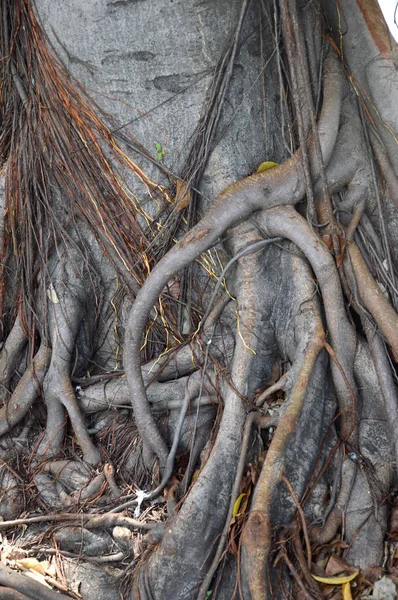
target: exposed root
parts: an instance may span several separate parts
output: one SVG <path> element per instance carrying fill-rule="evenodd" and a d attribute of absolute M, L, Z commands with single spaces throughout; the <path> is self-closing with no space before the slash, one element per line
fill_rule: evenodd
<path fill-rule="evenodd" d="M 24 502 L 23 496 L 21 496 L 21 482 L 18 480 L 13 470 L 5 463 L 0 466 L 0 491 L 1 495 L 0 514 L 3 519 L 10 519 L 14 518 L 20 514 L 23 508 Z"/>
<path fill-rule="evenodd" d="M 21 357 L 22 352 L 27 342 L 27 339 L 22 327 L 19 317 L 17 317 L 12 328 L 7 337 L 0 351 L 0 369 L 1 397 L 4 398 L 6 389 Z"/>
<path fill-rule="evenodd" d="M 100 454 L 90 438 L 76 399 L 70 378 L 72 357 L 74 351 L 76 338 L 83 318 L 83 309 L 86 303 L 86 292 L 84 288 L 83 273 L 80 273 L 77 269 L 73 271 L 61 263 L 61 270 L 58 276 L 62 276 L 62 280 L 56 281 L 52 286 L 54 300 L 51 307 L 51 315 L 49 319 L 52 350 L 51 361 L 44 384 L 45 399 L 48 408 L 47 433 L 40 446 L 38 454 L 42 454 L 47 457 L 56 456 L 60 449 L 57 443 L 61 440 L 61 430 L 57 437 L 52 439 L 49 446 L 51 432 L 59 430 L 62 426 L 60 420 L 62 413 L 61 404 L 68 414 L 78 443 L 82 449 L 84 458 L 89 464 L 97 464 L 100 460 Z M 58 416 L 54 420 L 50 418 L 54 413 Z"/>
<path fill-rule="evenodd" d="M 201 585 L 198 595 L 198 600 L 205 600 L 212 581 L 219 564 L 224 551 L 234 507 L 239 494 L 239 489 L 246 461 L 246 457 L 250 439 L 251 430 L 254 422 L 259 416 L 257 412 L 250 412 L 246 419 L 242 439 L 243 437 L 242 447 L 230 500 L 229 508 L 223 529 L 218 542 L 217 549 L 212 562 Z"/>
<path fill-rule="evenodd" d="M 356 333 L 347 318 L 338 274 L 333 258 L 311 231 L 309 224 L 291 207 L 282 207 L 262 212 L 259 221 L 263 229 L 270 234 L 280 234 L 294 242 L 303 252 L 310 263 L 315 273 L 321 290 L 331 342 L 340 367 L 336 364 L 332 363 L 332 373 L 342 420 L 341 435 L 344 440 L 350 439 L 355 445 L 357 420 L 355 403 L 356 387 L 353 374 L 356 345 Z M 308 239 L 312 239 L 312 243 L 308 243 Z"/>
<path fill-rule="evenodd" d="M 4 405 L 0 410 L 0 436 L 10 431 L 14 426 L 18 424 L 27 413 L 42 390 L 42 384 L 51 360 L 51 349 L 42 343 L 31 364 L 26 370 L 9 400 Z"/>
<path fill-rule="evenodd" d="M 0 566 L 0 585 L 6 587 L 11 588 L 24 595 L 35 600 L 68 600 L 69 597 L 54 591 L 42 585 L 31 578 L 20 574 L 5 566 Z M 2 592 L 2 588 L 0 586 L 0 593 Z"/>
<path fill-rule="evenodd" d="M 142 338 L 150 309 L 156 302 L 162 290 L 171 276 L 186 266 L 218 240 L 228 228 L 245 219 L 254 211 L 265 207 L 269 208 L 288 201 L 294 205 L 303 198 L 305 188 L 300 169 L 300 152 L 279 167 L 248 178 L 233 185 L 221 194 L 205 217 L 162 259 L 154 269 L 137 296 L 132 308 L 127 326 L 124 356 L 125 368 L 137 425 L 142 437 L 150 446 L 159 459 L 162 469 L 167 459 L 168 449 L 154 422 L 147 399 L 141 373 L 139 356 Z M 322 142 L 323 159 L 326 165 L 330 157 L 337 137 L 343 84 L 338 66 L 331 53 L 325 65 L 325 100 L 319 126 Z"/>
<path fill-rule="evenodd" d="M 75 514 L 71 513 L 52 513 L 48 514 L 0 522 L 0 530 L 6 530 L 18 526 L 28 525 L 33 523 L 74 521 L 84 523 L 85 529 L 108 528 L 112 528 L 117 526 L 124 527 L 131 529 L 137 529 L 150 530 L 158 526 L 158 524 L 144 522 L 124 516 L 109 513 L 101 515 L 94 515 L 86 513 Z"/>
<path fill-rule="evenodd" d="M 370 272 L 356 244 L 350 243 L 347 248 L 349 257 L 355 276 L 359 297 L 363 306 L 374 318 L 381 331 L 398 357 L 398 316 L 388 300 L 383 294 Z"/>
<path fill-rule="evenodd" d="M 311 4 L 281 0 L 272 15 L 267 2 L 260 2 L 260 37 L 271 38 L 269 61 L 275 61 L 277 100 L 264 97 L 264 107 L 281 105 L 281 157 L 278 166 L 246 177 L 221 192 L 207 214 L 194 227 L 197 189 L 217 132 L 250 9 L 248 1 L 242 5 L 234 38 L 217 66 L 206 109 L 195 134 L 183 181 L 178 183 L 174 211 L 167 190 L 154 182 L 119 149 L 78 86 L 74 89 L 65 70 L 52 59 L 28 0 L 5 0 L 0 32 L 2 82 L 0 149 L 6 163 L 6 205 L 0 298 L 4 342 L 0 354 L 0 395 L 6 402 L 0 407 L 1 515 L 0 531 L 27 530 L 27 556 L 45 552 L 44 538 L 54 543 L 47 553 L 102 564 L 124 562 L 122 575 L 133 582 L 132 598 L 146 600 L 205 598 L 210 594 L 256 600 L 284 596 L 322 599 L 323 589 L 313 581 L 314 562 L 333 554 L 361 568 L 381 563 L 387 528 L 387 501 L 396 474 L 398 410 L 393 360 L 398 356 L 398 278 L 395 253 L 390 247 L 398 219 L 387 220 L 384 203 L 393 211 L 398 185 L 380 138 L 372 131 L 369 138 L 362 104 L 347 90 L 339 60 L 313 28 L 321 23 Z M 165 222 L 146 214 L 108 161 L 108 156 L 136 174 L 159 204 L 168 201 Z M 0 597 L 55 599 L 54 592 L 44 591 L 2 566 L 0 573 Z M 191 287 L 196 261 L 212 278 Z M 182 190 L 190 201 L 187 223 L 179 212 Z M 34 499 L 44 514 L 18 519 L 24 509 L 30 515 Z M 231 257 L 223 269 L 217 247 L 221 242 Z M 146 520 L 119 514 L 134 507 Z M 377 173 L 369 148 L 371 138 L 380 169 Z M 123 372 L 119 371 L 124 330 Z M 100 319 L 103 330 L 95 342 Z"/>
<path fill-rule="evenodd" d="M 287 400 L 289 408 L 281 418 L 267 455 L 255 492 L 249 516 L 244 529 L 242 544 L 242 553 L 243 573 L 253 600 L 263 599 L 265 594 L 269 598 L 268 569 L 268 559 L 272 544 L 272 529 L 271 504 L 274 493 L 286 468 L 283 456 L 289 436 L 295 432 L 297 423 L 301 413 L 306 396 L 307 386 L 317 359 L 323 347 L 324 331 L 318 315 L 316 324 L 301 363 L 300 371 L 295 384 Z"/>

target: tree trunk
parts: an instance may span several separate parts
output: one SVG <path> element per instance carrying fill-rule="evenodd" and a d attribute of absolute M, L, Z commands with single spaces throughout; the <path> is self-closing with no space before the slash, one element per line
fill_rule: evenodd
<path fill-rule="evenodd" d="M 398 104 L 397 51 L 376 1 L 342 0 L 338 3 L 264 0 L 204 2 L 36 0 L 2 0 L 1 42 L 0 151 L 3 168 L 0 192 L 4 204 L 0 297 L 2 312 L 0 451 L 2 462 L 0 529 L 17 531 L 28 525 L 17 544 L 28 556 L 61 552 L 69 583 L 79 577 L 83 599 L 117 598 L 120 590 L 135 600 L 313 598 L 338 597 L 341 581 L 321 582 L 311 576 L 355 575 L 357 599 L 369 591 L 371 583 L 386 574 L 395 576 L 395 512 L 398 410 L 396 362 L 398 355 Z M 7 597 L 36 598 L 41 594 L 4 567 L 0 588 Z M 350 582 L 343 582 L 343 597 L 349 597 Z"/>

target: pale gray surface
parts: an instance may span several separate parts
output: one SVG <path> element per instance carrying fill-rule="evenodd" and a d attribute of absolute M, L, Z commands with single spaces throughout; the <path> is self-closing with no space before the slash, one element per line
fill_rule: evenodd
<path fill-rule="evenodd" d="M 63 563 L 67 580 L 70 585 L 79 592 L 84 600 L 119 600 L 121 597 L 119 590 L 120 584 L 115 580 L 120 571 L 116 571 L 110 565 L 107 572 L 104 571 L 103 567 L 88 563 L 74 561 L 67 559 Z M 116 572 L 114 578 L 111 573 L 112 571 Z"/>
<path fill-rule="evenodd" d="M 166 153 L 164 163 L 178 175 L 188 150 L 190 137 L 195 129 L 212 72 L 235 25 L 241 2 L 222 0 L 183 1 L 139 0 L 37 0 L 37 8 L 43 24 L 57 50 L 71 73 L 77 77 L 101 106 L 123 124 L 162 103 L 167 102 L 148 115 L 132 123 L 129 128 L 130 133 L 156 156 L 155 142 L 159 142 Z M 211 166 L 205 178 L 204 193 L 212 197 L 224 187 L 245 175 L 265 159 L 263 140 L 253 115 L 257 113 L 261 101 L 259 72 L 260 56 L 252 51 L 252 31 L 258 36 L 254 13 L 246 32 L 249 36 L 238 57 L 227 122 L 237 109 L 237 114 L 211 160 Z M 159 175 L 155 168 L 138 160 L 148 174 L 159 180 Z M 192 83 L 190 88 L 174 97 Z"/>
<path fill-rule="evenodd" d="M 344 58 L 350 71 L 355 78 L 356 84 L 363 94 L 368 96 L 369 106 L 373 102 L 377 107 L 378 115 L 373 113 L 379 132 L 387 149 L 390 160 L 398 175 L 398 153 L 396 140 L 398 133 L 398 123 L 395 112 L 390 108 L 397 105 L 398 91 L 397 59 L 398 53 L 397 43 L 391 38 L 392 51 L 388 54 L 387 61 L 381 54 L 365 23 L 364 17 L 357 3 L 350 0 L 342 0 L 340 7 L 342 18 L 343 44 Z M 337 33 L 338 30 L 338 22 L 335 3 L 324 0 L 323 7 Z"/>

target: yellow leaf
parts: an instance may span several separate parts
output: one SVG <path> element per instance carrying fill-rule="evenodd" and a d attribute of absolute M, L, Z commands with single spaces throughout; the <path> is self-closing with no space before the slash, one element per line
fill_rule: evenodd
<path fill-rule="evenodd" d="M 323 577 L 317 576 L 312 574 L 312 577 L 316 580 L 322 583 L 333 585 L 341 585 L 347 583 L 351 581 L 358 575 L 359 571 L 359 569 L 358 569 L 353 573 L 351 574 L 346 576 L 332 577 Z"/>
<path fill-rule="evenodd" d="M 271 161 L 267 161 L 262 163 L 261 163 L 256 172 L 259 173 L 266 171 L 275 167 L 279 164 Z"/>
<path fill-rule="evenodd" d="M 232 516 L 235 517 L 238 515 L 240 507 L 242 500 L 246 495 L 245 493 L 241 493 L 235 502 L 233 509 Z"/>
<path fill-rule="evenodd" d="M 45 561 L 41 562 L 34 558 L 28 558 L 25 558 L 17 560 L 15 564 L 20 565 L 26 569 L 31 569 L 45 576 L 46 570 L 49 564 L 48 561 Z"/>
<path fill-rule="evenodd" d="M 352 600 L 352 597 L 350 584 L 349 582 L 347 583 L 343 583 L 342 586 L 342 592 L 343 600 Z"/>

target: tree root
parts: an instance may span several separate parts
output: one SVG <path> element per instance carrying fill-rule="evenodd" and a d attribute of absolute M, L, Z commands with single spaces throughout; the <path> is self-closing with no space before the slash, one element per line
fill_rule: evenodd
<path fill-rule="evenodd" d="M 86 529 L 107 528 L 112 528 L 117 526 L 124 527 L 131 529 L 135 529 L 150 530 L 159 527 L 159 523 L 148 523 L 139 521 L 122 515 L 106 513 L 106 514 L 95 515 L 86 513 L 75 514 L 69 513 L 56 513 L 48 514 L 0 522 L 0 531 L 19 526 L 29 525 L 34 523 L 76 521 L 84 524 Z"/>
<path fill-rule="evenodd" d="M 147 442 L 159 459 L 162 469 L 167 459 L 168 449 L 157 428 L 149 407 L 141 374 L 140 359 L 141 342 L 149 311 L 156 302 L 161 292 L 171 276 L 186 266 L 218 240 L 229 227 L 245 219 L 255 210 L 288 202 L 295 205 L 304 195 L 305 187 L 300 169 L 300 152 L 279 167 L 258 175 L 252 176 L 233 185 L 222 193 L 202 221 L 191 230 L 158 264 L 153 270 L 138 294 L 132 308 L 127 325 L 124 356 L 125 368 L 137 425 L 142 438 Z M 325 100 L 319 125 L 324 163 L 327 164 L 332 153 L 337 135 L 343 86 L 340 71 L 332 54 L 325 63 Z"/>
<path fill-rule="evenodd" d="M 281 165 L 238 182 L 221 193 L 207 215 L 153 268 L 153 256 L 144 256 L 149 274 L 130 311 L 123 357 L 126 373 L 102 374 L 90 345 L 104 284 L 94 272 L 92 250 L 102 256 L 102 246 L 82 242 L 82 231 L 63 230 L 53 241 L 55 248 L 39 267 L 38 284 L 42 313 L 29 293 L 23 298 L 37 323 L 30 331 L 29 349 L 40 348 L 10 396 L 25 362 L 27 341 L 18 318 L 0 353 L 0 381 L 7 402 L 0 409 L 0 437 L 20 423 L 40 394 L 47 407 L 47 426 L 29 462 L 42 504 L 74 512 L 3 521 L 0 530 L 36 523 L 57 523 L 53 536 L 65 556 L 103 563 L 121 561 L 132 556 L 131 530 L 149 530 L 142 562 L 134 575 L 133 598 L 205 599 L 224 577 L 236 576 L 242 598 L 259 599 L 276 597 L 287 573 L 294 588 L 282 593 L 320 599 L 321 591 L 311 578 L 314 543 L 332 542 L 336 535 L 350 545 L 343 557 L 360 567 L 379 562 L 386 531 L 386 499 L 392 475 L 389 463 L 398 460 L 396 431 L 389 431 L 398 424 L 397 392 L 382 335 L 398 357 L 398 316 L 377 285 L 376 274 L 397 297 L 394 270 L 379 195 L 375 198 L 366 188 L 378 187 L 374 168 L 371 176 L 356 104 L 350 95 L 344 97 L 344 83 L 338 60 L 330 52 L 323 65 L 325 84 L 321 94 L 322 51 L 320 37 L 313 35 L 319 51 L 309 59 L 313 80 L 309 82 L 301 25 L 310 37 L 307 18 L 301 23 L 293 2 L 280 1 L 292 88 L 301 149 Z M 154 339 L 154 360 L 141 366 L 141 350 L 148 319 L 160 307 L 152 322 L 158 325 L 169 319 L 166 335 L 181 324 L 181 313 L 165 301 L 172 277 L 222 240 L 232 256 L 212 293 L 197 291 L 197 298 L 210 304 L 190 342 L 179 346 L 152 333 L 144 337 L 147 357 Z M 116 513 L 138 502 L 130 493 L 139 486 L 152 486 L 144 498 L 148 503 L 161 495 L 174 472 L 175 478 L 166 499 L 148 508 L 160 519 L 170 515 L 165 523 L 145 523 Z M 0 510 L 5 518 L 21 514 L 23 495 L 18 496 L 20 482 L 10 466 L 4 472 Z M 142 449 L 130 418 L 132 406 L 148 470 L 157 458 L 160 469 L 148 482 L 131 467 Z M 396 200 L 398 184 L 377 137 L 373 141 L 389 194 Z M 10 597 L 45 598 L 43 592 L 19 587 L 10 578 L 0 579 Z M 108 250 L 115 264 L 130 265 L 125 234 L 121 256 L 113 240 Z M 120 306 L 112 292 L 107 320 L 118 336 Z M 230 529 L 236 500 L 244 485 L 251 498 Z M 224 327 L 217 322 L 231 296 L 236 296 L 236 324 L 227 310 Z M 2 443 L 4 461 L 20 455 L 9 446 L 19 439 L 9 436 Z M 90 512 L 94 503 L 106 505 L 107 514 L 77 514 L 82 507 Z M 231 60 L 224 56 L 228 82 L 239 43 L 236 35 Z M 318 126 L 311 106 L 323 96 L 323 106 Z M 368 344 L 361 339 L 352 307 L 359 313 Z M 75 441 L 82 451 L 83 459 L 67 460 Z M 228 282 L 228 300 L 220 290 L 230 267 L 235 272 Z M 275 50 L 280 71 L 278 18 L 275 14 Z M 293 207 L 306 197 L 306 206 L 308 222 Z M 313 527 L 309 538 L 307 522 L 322 514 L 321 527 Z M 185 307 L 183 276 L 178 281 L 180 307 Z M 11 56 L 11 71 L 19 90 L 22 81 Z M 277 424 L 276 432 L 253 431 L 254 421 L 259 428 Z M 271 417 L 260 410 L 266 399 L 275 411 Z M 44 417 L 39 409 L 28 442 Z M 284 80 L 280 72 L 281 103 L 286 102 Z M 126 441 L 124 455 L 118 454 L 119 439 Z M 103 472 L 93 471 L 102 458 L 106 462 Z M 262 17 L 271 28 L 265 2 Z M 279 552 L 277 561 L 271 560 L 276 541 Z M 326 513 L 329 482 L 334 484 Z M 213 300 L 220 295 L 219 303 L 209 315 Z M 106 242 L 106 228 L 96 233 Z M 19 92 L 23 107 L 29 99 Z M 73 436 L 66 436 L 69 419 Z M 288 122 L 289 136 L 296 124 Z M 106 354 L 111 345 L 105 334 Z M 192 222 L 193 201 L 187 225 Z M 199 133 L 201 142 L 209 132 Z M 368 239 L 374 247 L 368 254 Z M 236 326 L 236 337 L 228 331 Z"/>
<path fill-rule="evenodd" d="M 11 588 L 1 586 L 0 589 L 0 596 L 2 600 L 29 600 L 27 596 Z"/>
<path fill-rule="evenodd" d="M 21 494 L 21 481 L 17 479 L 15 472 L 4 462 L 0 467 L 0 492 L 1 496 L 0 511 L 0 516 L 4 519 L 11 519 L 20 514 L 23 508 L 24 500 Z"/>
<path fill-rule="evenodd" d="M 71 600 L 67 596 L 51 590 L 30 578 L 20 574 L 5 566 L 0 566 L 0 585 L 9 588 L 13 589 L 25 596 L 34 600 Z M 0 586 L 0 594 L 2 590 Z"/>
<path fill-rule="evenodd" d="M 217 569 L 223 552 L 224 552 L 231 520 L 232 519 L 234 506 L 239 494 L 239 489 L 246 461 L 246 457 L 250 439 L 251 430 L 254 422 L 260 415 L 256 412 L 250 412 L 247 416 L 242 437 L 243 441 L 233 487 L 231 494 L 230 502 L 226 520 L 218 543 L 216 552 L 212 562 L 200 587 L 198 595 L 198 600 L 205 600 L 213 578 Z"/>
<path fill-rule="evenodd" d="M 242 571 L 253 600 L 262 600 L 269 597 L 269 587 L 267 581 L 267 569 L 268 559 L 272 544 L 272 527 L 271 504 L 273 495 L 286 468 L 283 456 L 289 436 L 296 431 L 296 427 L 306 396 L 307 387 L 315 364 L 319 354 L 323 348 L 324 334 L 322 324 L 318 315 L 317 321 L 303 358 L 301 368 L 295 384 L 287 400 L 288 404 L 288 409 L 280 419 L 278 426 L 267 455 L 255 492 L 249 516 L 244 529 L 242 541 Z"/>
<path fill-rule="evenodd" d="M 42 343 L 31 364 L 25 372 L 13 393 L 10 399 L 0 410 L 0 436 L 4 435 L 20 422 L 27 413 L 41 391 L 41 387 L 51 359 L 51 350 Z"/>
<path fill-rule="evenodd" d="M 3 398 L 5 394 L 4 390 L 8 385 L 21 357 L 22 352 L 27 342 L 27 339 L 23 331 L 19 317 L 17 317 L 11 330 L 0 352 L 0 382 L 3 387 L 1 390 L 1 397 Z"/>
<path fill-rule="evenodd" d="M 156 597 L 167 597 L 178 589 L 180 594 L 194 592 L 206 572 L 206 565 L 210 558 L 208 549 L 212 548 L 219 533 L 220 523 L 224 523 L 230 502 L 231 486 L 240 454 L 241 436 L 246 416 L 242 395 L 251 397 L 256 386 L 256 381 L 250 382 L 248 375 L 251 371 L 255 356 L 254 352 L 260 341 L 252 333 L 257 313 L 259 299 L 254 290 L 257 282 L 253 275 L 259 268 L 259 257 L 250 255 L 241 258 L 238 262 L 237 279 L 239 316 L 245 336 L 237 339 L 232 368 L 233 387 L 227 385 L 224 396 L 224 409 L 217 437 L 209 458 L 201 471 L 179 511 L 173 518 L 166 530 L 159 549 L 150 559 L 145 568 L 149 574 L 157 572 L 156 580 L 152 580 L 152 594 Z M 170 580 L 168 570 L 159 566 L 167 564 L 173 565 L 176 559 L 180 566 L 179 572 Z M 189 555 L 187 555 L 186 535 L 188 531 L 191 538 Z M 247 225 L 239 233 L 246 241 Z M 186 583 L 189 572 L 189 584 Z"/>
<path fill-rule="evenodd" d="M 398 316 L 388 300 L 385 297 L 370 272 L 356 244 L 350 243 L 347 248 L 349 258 L 354 272 L 360 300 L 362 304 L 374 318 L 381 331 L 398 357 Z"/>
<path fill-rule="evenodd" d="M 282 207 L 261 212 L 259 219 L 260 226 L 269 234 L 275 235 L 279 234 L 292 241 L 301 249 L 310 263 L 316 275 L 322 295 L 331 342 L 339 364 L 332 364 L 332 374 L 335 388 L 338 399 L 342 423 L 341 428 L 341 437 L 345 440 L 350 439 L 355 445 L 357 419 L 355 402 L 356 392 L 356 386 L 353 375 L 356 344 L 356 333 L 347 318 L 338 273 L 333 259 L 312 232 L 308 222 L 291 207 Z M 308 239 L 312 239 L 312 243 L 308 243 Z"/>

